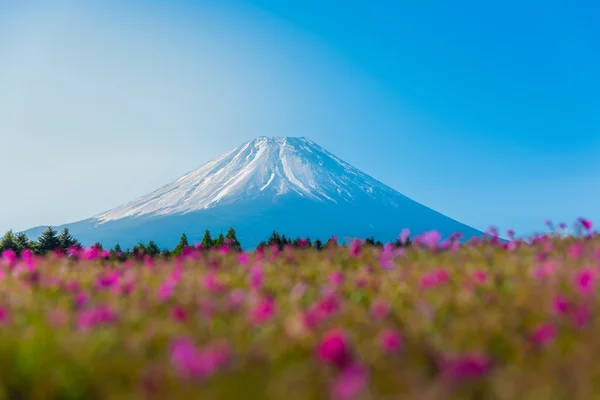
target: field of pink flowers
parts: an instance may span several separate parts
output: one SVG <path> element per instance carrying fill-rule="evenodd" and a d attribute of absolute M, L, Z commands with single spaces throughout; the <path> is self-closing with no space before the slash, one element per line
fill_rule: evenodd
<path fill-rule="evenodd" d="M 224 249 L 208 252 L 188 249 L 179 258 L 168 260 L 110 261 L 91 248 L 66 256 L 38 258 L 26 252 L 19 257 L 7 251 L 0 258 L 0 399 L 177 399 L 181 398 L 232 399 L 585 399 L 600 398 L 600 328 L 597 280 L 600 274 L 600 237 L 591 231 L 591 222 L 581 219 L 582 233 L 576 237 L 540 236 L 526 240 L 500 241 L 495 232 L 462 245 L 453 240 L 441 242 L 434 231 L 414 238 L 411 248 L 373 248 L 354 240 L 349 246 L 332 246 L 320 252 L 312 249 L 268 249 L 247 254 Z"/>

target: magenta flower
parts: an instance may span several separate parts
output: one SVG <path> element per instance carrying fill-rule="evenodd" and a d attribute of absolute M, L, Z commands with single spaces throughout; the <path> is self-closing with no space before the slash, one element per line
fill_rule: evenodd
<path fill-rule="evenodd" d="M 582 256 L 584 248 L 583 244 L 581 243 L 573 243 L 568 249 L 568 256 L 573 259 L 578 259 Z"/>
<path fill-rule="evenodd" d="M 424 232 L 415 238 L 415 243 L 422 245 L 431 249 L 435 249 L 437 246 L 441 238 L 441 233 L 435 230 L 433 230 L 428 232 Z"/>
<path fill-rule="evenodd" d="M 238 256 L 238 261 L 241 265 L 245 266 L 248 265 L 250 259 L 248 253 L 244 252 Z"/>
<path fill-rule="evenodd" d="M 341 285 L 343 282 L 344 281 L 344 277 L 343 273 L 338 271 L 339 272 L 332 272 L 329 277 L 329 281 L 334 285 Z"/>
<path fill-rule="evenodd" d="M 557 264 L 551 261 L 548 261 L 537 267 L 533 270 L 533 275 L 535 278 L 540 280 L 550 276 L 554 275 L 555 272 L 557 268 Z"/>
<path fill-rule="evenodd" d="M 448 272 L 445 268 L 442 268 L 426 273 L 422 276 L 420 281 L 421 287 L 425 289 L 432 288 L 441 284 L 447 283 L 450 277 Z"/>
<path fill-rule="evenodd" d="M 261 325 L 265 323 L 273 317 L 275 313 L 275 303 L 274 299 L 268 298 L 259 302 L 250 312 L 250 320 L 253 324 L 257 325 Z"/>
<path fill-rule="evenodd" d="M 10 268 L 12 268 L 17 261 L 17 257 L 16 253 L 12 250 L 8 249 L 9 250 L 4 250 L 2 253 L 2 260 L 4 265 Z"/>
<path fill-rule="evenodd" d="M 351 256 L 356 257 L 360 254 L 360 251 L 364 241 L 360 239 L 356 239 L 352 240 L 349 246 L 349 251 Z"/>
<path fill-rule="evenodd" d="M 551 323 L 543 323 L 534 328 L 535 329 L 532 331 L 531 338 L 535 345 L 543 346 L 553 341 L 557 335 L 557 331 L 555 326 Z"/>
<path fill-rule="evenodd" d="M 569 301 L 562 295 L 558 295 L 553 299 L 552 306 L 552 310 L 557 314 L 564 314 L 568 312 L 570 308 Z"/>
<path fill-rule="evenodd" d="M 508 237 L 512 240 L 514 240 L 515 236 L 515 231 L 513 229 L 509 229 L 507 232 Z"/>
<path fill-rule="evenodd" d="M 188 316 L 188 314 L 186 310 L 181 306 L 177 305 L 172 308 L 171 313 L 174 319 L 178 321 L 183 321 L 187 320 Z"/>
<path fill-rule="evenodd" d="M 342 368 L 348 365 L 352 357 L 348 345 L 348 341 L 344 332 L 338 329 L 335 329 L 328 331 L 322 339 L 318 346 L 317 351 L 319 357 L 322 361 L 333 365 L 339 368 Z"/>
<path fill-rule="evenodd" d="M 112 287 L 118 283 L 120 276 L 119 272 L 114 272 L 110 273 L 105 273 L 101 275 L 98 279 L 96 283 L 96 287 L 100 289 L 108 288 Z"/>
<path fill-rule="evenodd" d="M 78 310 L 82 308 L 87 304 L 89 300 L 89 296 L 87 293 L 83 292 L 79 292 L 75 294 L 74 303 L 76 309 Z"/>
<path fill-rule="evenodd" d="M 488 277 L 488 275 L 486 271 L 481 269 L 474 271 L 471 275 L 475 283 L 479 284 L 483 284 L 487 281 Z"/>
<path fill-rule="evenodd" d="M 68 321 L 69 320 L 69 316 L 64 310 L 56 309 L 58 310 L 53 310 L 49 311 L 47 315 L 47 319 L 50 325 L 54 327 L 61 327 L 65 325 Z"/>
<path fill-rule="evenodd" d="M 401 348 L 402 344 L 402 338 L 399 332 L 395 330 L 391 329 L 386 329 L 380 333 L 379 340 L 380 345 L 384 351 L 389 352 L 393 352 L 397 351 Z"/>
<path fill-rule="evenodd" d="M 588 267 L 589 268 L 584 268 L 577 272 L 574 282 L 576 288 L 580 293 L 585 294 L 589 294 L 594 291 L 595 288 L 596 274 L 594 270 Z"/>
<path fill-rule="evenodd" d="M 388 303 L 381 300 L 375 300 L 371 305 L 370 311 L 372 316 L 377 320 L 381 320 L 385 319 L 388 315 L 390 311 L 390 306 Z"/>
<path fill-rule="evenodd" d="M 224 290 L 226 286 L 222 284 L 218 279 L 215 272 L 211 271 L 205 275 L 204 276 L 202 280 L 203 287 L 207 290 L 213 292 L 220 292 Z"/>
<path fill-rule="evenodd" d="M 10 322 L 11 318 L 10 312 L 5 308 L 4 307 L 0 307 L 0 324 L 6 324 Z"/>
<path fill-rule="evenodd" d="M 401 232 L 398 238 L 398 239 L 402 244 L 406 243 L 409 238 L 411 233 L 409 229 L 405 228 L 401 231 Z"/>
<path fill-rule="evenodd" d="M 579 218 L 579 220 L 578 220 L 581 225 L 586 231 L 590 231 L 592 229 L 593 225 L 591 221 L 591 220 L 583 218 Z"/>
<path fill-rule="evenodd" d="M 351 364 L 343 369 L 333 385 L 332 392 L 332 397 L 335 399 L 350 399 L 355 397 L 366 387 L 368 380 L 368 372 L 363 366 L 356 364 Z"/>
<path fill-rule="evenodd" d="M 449 358 L 443 359 L 440 364 L 442 373 L 442 376 L 456 381 L 479 378 L 487 373 L 491 367 L 491 361 L 485 355 L 475 353 Z"/>
<path fill-rule="evenodd" d="M 214 374 L 217 370 L 225 365 L 230 357 L 230 351 L 228 345 L 224 344 L 219 346 L 215 345 L 207 348 L 203 350 L 199 350 L 189 338 L 178 338 L 173 341 L 170 347 L 171 359 L 174 366 L 179 373 L 186 378 L 204 378 Z"/>
<path fill-rule="evenodd" d="M 250 287 L 255 290 L 260 288 L 263 282 L 264 278 L 264 274 L 262 268 L 258 265 L 256 265 L 251 268 L 250 273 L 249 280 L 250 278 Z"/>
<path fill-rule="evenodd" d="M 229 293 L 229 304 L 231 308 L 236 309 L 240 307 L 244 302 L 245 298 L 245 294 L 243 290 L 239 289 L 236 289 Z"/>
<path fill-rule="evenodd" d="M 117 316 L 113 310 L 106 306 L 100 306 L 81 312 L 78 317 L 77 324 L 78 328 L 83 331 L 87 331 L 95 327 L 103 325 L 109 325 L 115 323 L 117 320 Z"/>

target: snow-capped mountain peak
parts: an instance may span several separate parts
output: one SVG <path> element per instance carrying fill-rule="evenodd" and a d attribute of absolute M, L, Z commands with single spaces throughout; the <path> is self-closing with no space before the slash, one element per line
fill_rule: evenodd
<path fill-rule="evenodd" d="M 346 163 L 305 137 L 266 137 L 262 136 L 249 141 L 159 189 L 134 201 L 93 217 L 100 223 L 131 217 L 158 215 L 182 214 L 258 198 L 270 198 L 275 201 L 277 197 L 285 195 L 294 195 L 320 202 L 353 202 L 357 197 L 366 196 L 378 198 L 388 204 L 395 205 L 393 198 L 396 192 Z"/>

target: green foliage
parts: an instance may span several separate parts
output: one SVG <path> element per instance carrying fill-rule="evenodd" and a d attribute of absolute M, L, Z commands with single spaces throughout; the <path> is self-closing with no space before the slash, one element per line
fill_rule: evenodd
<path fill-rule="evenodd" d="M 214 242 L 211 235 L 210 231 L 207 229 L 205 232 L 201 243 L 204 249 L 209 249 L 213 247 L 214 246 Z"/>
<path fill-rule="evenodd" d="M 235 229 L 232 227 L 230 227 L 226 235 L 225 236 L 225 240 L 228 244 L 231 247 L 235 250 L 241 250 L 241 245 L 237 237 Z"/>
<path fill-rule="evenodd" d="M 180 256 L 183 251 L 183 249 L 189 247 L 188 239 L 186 234 L 184 233 L 183 233 L 180 239 L 179 243 L 173 251 L 172 254 L 174 256 Z"/>
<path fill-rule="evenodd" d="M 66 253 L 71 247 L 81 248 L 81 244 L 70 233 L 68 228 L 64 228 L 58 236 L 59 247 L 62 251 Z"/>
<path fill-rule="evenodd" d="M 41 235 L 38 239 L 36 249 L 38 253 L 43 255 L 60 248 L 60 244 L 59 239 L 56 231 L 52 227 L 48 227 Z"/>
<path fill-rule="evenodd" d="M 225 238 L 223 234 L 224 233 L 219 233 L 219 234 L 215 241 L 214 242 L 214 247 L 219 248 L 225 245 Z"/>
<path fill-rule="evenodd" d="M 13 233 L 11 229 L 4 235 L 0 241 L 0 253 L 1 253 L 6 250 L 11 250 L 17 253 L 21 250 L 19 246 L 19 244 L 16 237 Z"/>

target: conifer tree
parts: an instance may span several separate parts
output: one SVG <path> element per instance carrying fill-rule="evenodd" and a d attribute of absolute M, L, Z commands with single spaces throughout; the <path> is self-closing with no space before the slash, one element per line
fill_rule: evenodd
<path fill-rule="evenodd" d="M 36 247 L 35 243 L 30 240 L 25 233 L 22 232 L 16 235 L 16 242 L 18 250 L 17 252 L 20 253 L 27 249 L 29 249 L 35 252 L 36 251 L 35 247 Z"/>
<path fill-rule="evenodd" d="M 218 236 L 214 243 L 214 247 L 219 248 L 225 245 L 225 238 L 222 232 L 218 234 Z"/>
<path fill-rule="evenodd" d="M 166 259 L 170 258 L 171 256 L 171 251 L 169 249 L 165 249 L 161 252 L 161 256 Z"/>
<path fill-rule="evenodd" d="M 189 244 L 186 233 L 183 233 L 180 239 L 179 243 L 175 248 L 172 253 L 175 257 L 176 256 L 180 255 L 183 251 L 183 249 L 189 247 Z"/>
<path fill-rule="evenodd" d="M 230 227 L 226 235 L 225 236 L 226 241 L 228 241 L 229 246 L 234 249 L 236 250 L 240 250 L 241 249 L 241 245 L 238 239 L 237 238 L 235 229 L 232 227 Z"/>
<path fill-rule="evenodd" d="M 213 247 L 214 246 L 214 242 L 211 235 L 210 231 L 207 229 L 206 229 L 201 243 L 203 248 L 207 250 Z"/>
<path fill-rule="evenodd" d="M 37 252 L 43 255 L 55 250 L 59 248 L 60 244 L 57 236 L 57 232 L 51 227 L 48 227 L 41 235 L 38 239 L 37 244 Z"/>
<path fill-rule="evenodd" d="M 81 244 L 71 235 L 68 228 L 64 228 L 57 237 L 59 243 L 59 247 L 62 251 L 66 253 L 71 247 L 76 247 L 81 248 Z"/>
<path fill-rule="evenodd" d="M 0 253 L 1 253 L 6 250 L 11 250 L 16 253 L 20 251 L 16 236 L 13 234 L 12 230 L 9 230 L 3 237 L 0 241 Z"/>
<path fill-rule="evenodd" d="M 321 250 L 323 249 L 323 244 L 321 240 L 320 239 L 316 239 L 314 243 L 314 245 L 315 249 L 320 251 Z"/>
<path fill-rule="evenodd" d="M 150 255 L 151 257 L 155 257 L 159 255 L 160 253 L 160 249 L 157 244 L 153 241 L 151 240 L 146 247 L 146 254 Z"/>

